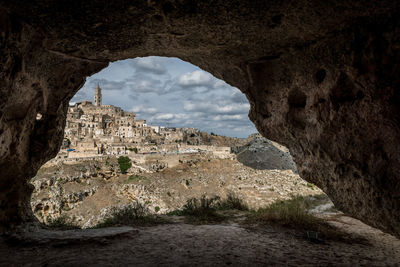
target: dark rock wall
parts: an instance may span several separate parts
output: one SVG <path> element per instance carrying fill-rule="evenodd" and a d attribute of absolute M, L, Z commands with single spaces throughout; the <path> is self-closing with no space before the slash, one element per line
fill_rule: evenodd
<path fill-rule="evenodd" d="M 0 1 L 0 42 L 1 46 L 0 69 L 0 226 L 10 226 L 30 219 L 29 199 L 30 189 L 26 181 L 33 177 L 41 164 L 55 155 L 61 143 L 68 101 L 83 84 L 85 77 L 100 70 L 111 61 L 148 55 L 175 56 L 199 66 L 240 89 L 246 94 L 251 104 L 250 117 L 264 136 L 289 147 L 302 177 L 322 188 L 342 210 L 372 225 L 398 235 L 400 231 L 399 132 L 399 52 L 400 46 L 399 1 L 218 1 L 108 1 L 32 1 Z M 37 112 L 44 116 L 36 121 Z"/>
<path fill-rule="evenodd" d="M 253 83 L 256 90 L 256 100 L 251 108 L 250 117 L 262 134 L 289 147 L 296 163 L 301 177 L 316 184 L 326 192 L 340 209 L 370 224 L 393 233 L 400 233 L 400 193 L 399 114 L 399 36 L 398 20 L 393 17 L 386 17 L 372 22 L 361 19 L 344 31 L 336 33 L 334 37 L 320 41 L 264 63 L 258 63 L 254 66 Z M 265 77 L 269 77 L 268 84 L 264 85 Z"/>
<path fill-rule="evenodd" d="M 19 224 L 20 222 L 32 220 L 31 208 L 29 203 L 32 187 L 27 181 L 34 176 L 42 164 L 55 156 L 61 145 L 66 114 L 69 100 L 84 82 L 85 76 L 104 67 L 108 63 L 94 64 L 79 60 L 72 60 L 64 56 L 49 52 L 43 47 L 44 35 L 11 14 L 7 13 L 4 9 L 0 9 L 1 28 L 0 37 L 1 52 L 0 63 L 0 202 L 0 227 Z M 41 120 L 36 119 L 38 114 L 42 115 Z"/>

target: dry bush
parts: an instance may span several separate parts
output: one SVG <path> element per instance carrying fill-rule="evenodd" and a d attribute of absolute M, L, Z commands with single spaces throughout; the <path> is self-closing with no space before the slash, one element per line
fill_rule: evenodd
<path fill-rule="evenodd" d="M 226 199 L 220 200 L 217 205 L 219 210 L 236 210 L 245 211 L 249 210 L 248 206 L 245 204 L 243 200 L 233 193 L 228 193 Z"/>
<path fill-rule="evenodd" d="M 105 218 L 104 221 L 96 225 L 94 228 L 99 228 L 117 226 L 150 226 L 167 222 L 158 216 L 151 214 L 149 210 L 145 205 L 137 201 L 122 208 L 114 207 L 111 212 L 110 215 Z"/>

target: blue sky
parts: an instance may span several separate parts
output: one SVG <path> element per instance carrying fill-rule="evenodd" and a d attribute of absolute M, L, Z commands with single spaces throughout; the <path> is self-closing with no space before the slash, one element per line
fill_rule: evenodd
<path fill-rule="evenodd" d="M 86 82 L 70 102 L 78 102 L 86 99 L 93 101 L 94 89 L 98 82 L 102 89 L 103 104 L 109 104 L 121 107 L 125 110 L 136 112 L 138 118 L 147 120 L 147 124 L 175 127 L 193 127 L 208 132 L 213 132 L 218 134 L 236 137 L 245 137 L 257 131 L 252 123 L 248 118 L 249 104 L 245 96 L 237 88 L 233 87 L 195 66 L 178 58 L 156 57 L 145 57 L 118 61 L 110 63 L 108 67 L 97 73 L 87 78 Z"/>

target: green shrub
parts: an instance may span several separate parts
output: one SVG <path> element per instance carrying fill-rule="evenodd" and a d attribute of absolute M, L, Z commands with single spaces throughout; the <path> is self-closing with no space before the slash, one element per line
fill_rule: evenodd
<path fill-rule="evenodd" d="M 138 151 L 137 147 L 133 147 L 135 148 L 127 148 L 127 150 L 135 152 L 137 155 Z"/>
<path fill-rule="evenodd" d="M 219 196 L 209 198 L 204 195 L 199 199 L 195 198 L 188 199 L 186 203 L 180 210 L 176 210 L 168 213 L 167 215 L 187 216 L 196 217 L 198 221 L 220 221 L 224 219 L 222 215 L 217 213 L 218 210 L 238 210 L 247 211 L 248 207 L 242 200 L 232 193 L 228 193 L 226 199 L 221 200 Z"/>
<path fill-rule="evenodd" d="M 157 214 L 160 210 L 160 207 L 159 206 L 155 206 L 155 211 Z"/>
<path fill-rule="evenodd" d="M 185 220 L 189 223 L 197 224 L 223 221 L 226 217 L 217 213 L 218 203 L 220 199 L 218 196 L 210 198 L 207 198 L 204 194 L 200 199 L 194 198 L 187 200 L 186 204 L 179 210 L 173 211 L 167 214 L 170 216 L 174 215 L 181 216 L 186 216 Z"/>
<path fill-rule="evenodd" d="M 199 200 L 195 198 L 190 198 L 187 202 L 183 207 L 183 214 L 186 215 L 194 215 L 203 214 L 201 213 L 207 214 L 211 211 L 215 211 L 216 209 L 215 210 L 216 203 L 221 199 L 217 196 L 211 198 L 207 198 L 204 194 Z"/>
<path fill-rule="evenodd" d="M 120 156 L 118 159 L 119 166 L 121 171 L 121 173 L 125 174 L 130 167 L 132 166 L 130 158 L 125 156 Z"/>
<path fill-rule="evenodd" d="M 189 181 L 187 179 L 185 183 L 186 183 L 186 186 L 189 186 Z"/>
<path fill-rule="evenodd" d="M 122 208 L 113 207 L 110 213 L 110 215 L 105 218 L 104 221 L 96 225 L 94 228 L 99 228 L 115 226 L 149 226 L 165 222 L 165 220 L 161 218 L 151 214 L 146 206 L 137 201 Z"/>

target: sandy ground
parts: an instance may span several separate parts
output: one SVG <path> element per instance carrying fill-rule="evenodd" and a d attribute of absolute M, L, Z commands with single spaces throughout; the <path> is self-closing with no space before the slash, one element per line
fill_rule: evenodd
<path fill-rule="evenodd" d="M 124 227 L 87 230 L 57 231 L 39 230 L 27 233 L 22 237 L 0 238 L 0 266 L 224 266 L 228 265 L 235 266 L 400 266 L 400 240 L 394 237 L 365 225 L 359 221 L 348 217 L 335 215 L 332 222 L 344 230 L 356 234 L 365 239 L 363 242 L 355 240 L 348 242 L 327 241 L 323 243 L 314 243 L 308 240 L 303 232 L 295 232 L 271 226 L 256 227 L 251 229 L 242 227 L 233 222 L 215 225 L 190 225 L 180 222 L 151 227 L 137 228 Z"/>

